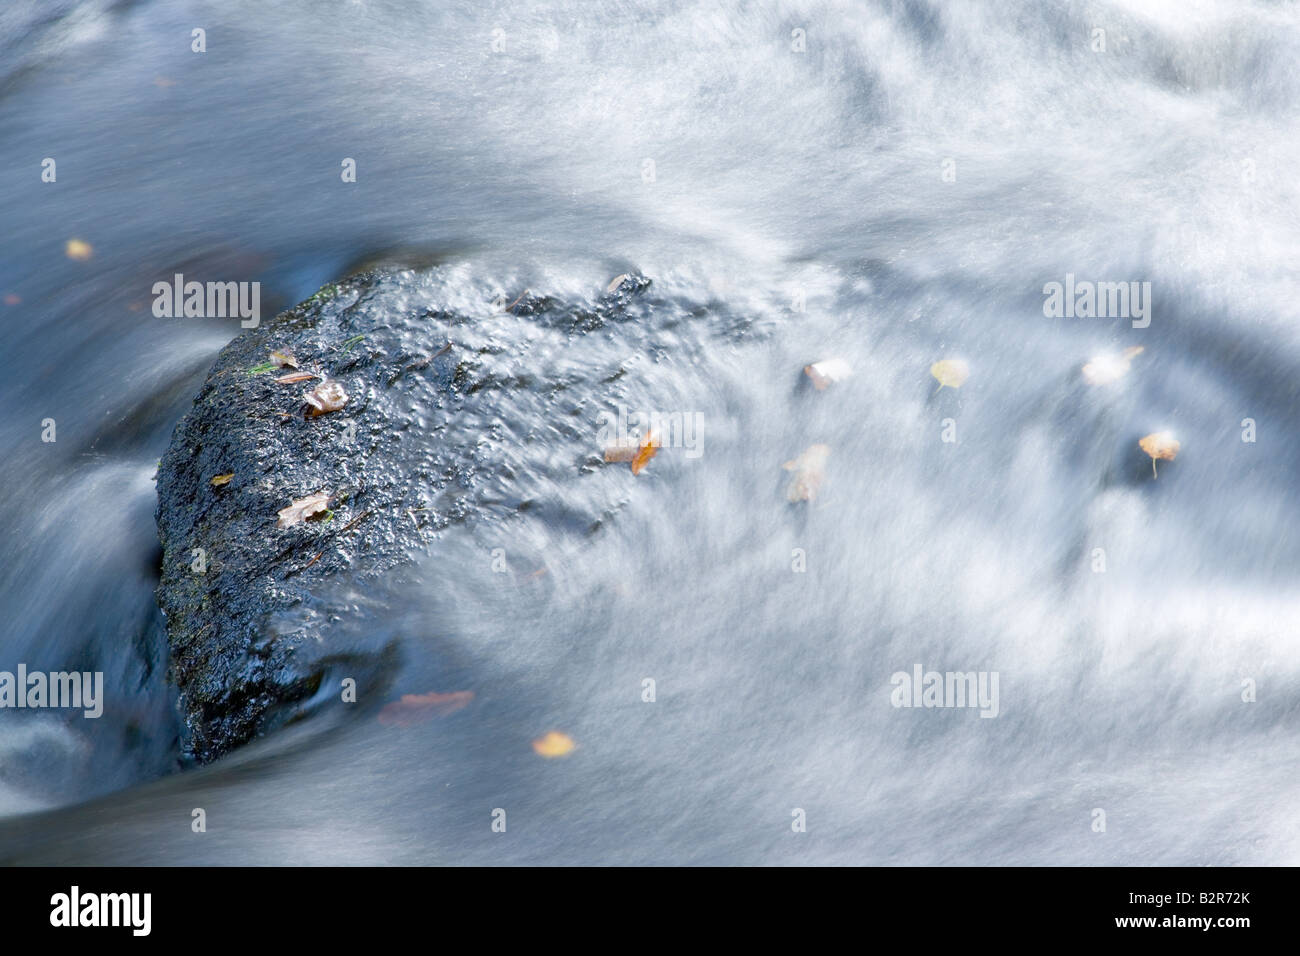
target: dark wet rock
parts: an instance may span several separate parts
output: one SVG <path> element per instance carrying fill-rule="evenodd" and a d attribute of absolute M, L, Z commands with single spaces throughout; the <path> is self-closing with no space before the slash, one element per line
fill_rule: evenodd
<path fill-rule="evenodd" d="M 481 331 L 493 321 L 534 323 L 540 333 L 563 339 L 644 313 L 648 280 L 630 275 L 590 304 L 566 306 L 529 292 L 507 317 L 487 301 L 477 320 L 446 308 L 410 273 L 366 273 L 333 285 L 257 329 L 243 331 L 221 352 L 187 415 L 179 423 L 159 468 L 157 522 L 164 551 L 158 599 L 167 621 L 172 677 L 178 688 L 189 756 L 208 761 L 339 696 L 339 673 L 364 681 L 382 671 L 391 648 L 332 647 L 329 624 L 348 609 L 333 593 L 341 581 L 360 589 L 408 560 L 449 525 L 488 511 L 552 510 L 563 521 L 594 525 L 602 516 L 555 496 L 521 499 L 513 476 L 525 470 L 555 474 L 557 486 L 580 472 L 592 446 L 582 415 L 613 370 L 530 366 L 511 353 L 519 337 Z M 318 380 L 282 385 L 275 380 L 294 369 L 267 369 L 271 350 L 291 350 L 302 370 L 325 373 L 344 388 L 349 398 L 343 409 L 309 418 L 303 396 Z M 277 514 L 294 500 L 329 491 L 329 510 L 291 527 L 277 529 Z M 536 421 L 554 421 L 544 436 L 537 433 Z M 234 473 L 227 483 L 215 487 L 210 479 Z"/>

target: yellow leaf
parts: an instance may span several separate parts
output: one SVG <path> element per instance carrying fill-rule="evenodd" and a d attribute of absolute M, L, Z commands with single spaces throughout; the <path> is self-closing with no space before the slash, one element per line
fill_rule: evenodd
<path fill-rule="evenodd" d="M 967 379 L 969 374 L 969 366 L 967 362 L 961 359 L 945 359 L 935 362 L 930 368 L 930 373 L 940 384 L 936 392 L 946 386 L 958 389 Z"/>
<path fill-rule="evenodd" d="M 815 388 L 819 391 L 825 390 L 828 386 L 844 379 L 852 374 L 852 367 L 844 359 L 833 358 L 805 366 L 803 371 L 811 380 Z"/>
<path fill-rule="evenodd" d="M 90 259 L 93 254 L 93 247 L 88 243 L 79 239 L 74 238 L 67 241 L 65 247 L 65 251 L 68 258 L 78 261 L 84 261 Z"/>
<path fill-rule="evenodd" d="M 1106 385 L 1117 381 L 1129 372 L 1133 358 L 1144 351 L 1144 347 L 1129 347 L 1121 356 L 1107 355 L 1094 358 L 1081 369 L 1086 382 L 1091 385 Z"/>
<path fill-rule="evenodd" d="M 314 494 L 301 499 L 294 500 L 290 506 L 278 512 L 277 528 L 287 528 L 301 523 L 307 518 L 326 510 L 331 494 L 327 491 Z"/>
<path fill-rule="evenodd" d="M 270 362 L 277 367 L 287 367 L 298 368 L 298 363 L 292 351 L 287 350 L 275 350 L 270 353 Z"/>
<path fill-rule="evenodd" d="M 217 475 L 210 479 L 210 484 L 215 487 L 223 486 L 229 483 L 233 477 L 235 473 L 227 473 L 225 474 Z"/>
<path fill-rule="evenodd" d="M 795 460 L 786 462 L 782 467 L 794 473 L 786 489 L 787 499 L 792 502 L 814 500 L 824 481 L 826 464 L 830 453 L 829 445 L 815 444 L 810 446 Z"/>
<path fill-rule="evenodd" d="M 573 739 L 566 734 L 556 731 L 552 731 L 533 741 L 532 746 L 535 752 L 541 756 L 548 758 L 562 757 L 573 751 L 577 745 Z"/>
<path fill-rule="evenodd" d="M 1139 440 L 1139 447 L 1152 458 L 1153 470 L 1153 476 L 1159 478 L 1156 469 L 1156 463 L 1158 459 L 1174 460 L 1180 449 L 1180 442 L 1168 431 L 1149 434 Z"/>
<path fill-rule="evenodd" d="M 636 476 L 657 453 L 660 443 L 660 436 L 656 430 L 648 430 L 642 441 L 632 462 L 631 471 Z"/>

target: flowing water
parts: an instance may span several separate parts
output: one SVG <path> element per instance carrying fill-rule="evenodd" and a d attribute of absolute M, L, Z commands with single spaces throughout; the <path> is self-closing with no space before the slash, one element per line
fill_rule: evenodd
<path fill-rule="evenodd" d="M 11 0 L 0 8 L 0 180 L 4 341 L 0 669 L 104 671 L 105 715 L 93 721 L 58 710 L 0 710 L 0 860 L 69 863 L 1300 863 L 1300 589 L 1297 266 L 1300 237 L 1300 7 L 1246 0 L 547 3 Z M 502 464 L 502 495 L 535 493 L 550 505 L 524 520 L 455 525 L 381 588 L 341 594 L 355 610 L 343 641 L 398 648 L 383 696 L 473 691 L 470 706 L 403 728 L 377 720 L 377 701 L 329 708 L 207 767 L 182 769 L 156 585 L 153 468 L 235 320 L 154 318 L 156 280 L 260 281 L 265 317 L 357 266 L 380 258 L 432 270 L 410 281 L 470 315 L 522 388 L 544 389 L 569 367 L 629 366 L 605 404 L 699 416 L 700 455 L 666 447 L 638 478 L 623 468 L 526 471 L 556 424 L 514 402 L 518 420 L 467 419 Z M 582 302 L 634 268 L 675 306 L 630 327 L 562 340 L 489 306 L 526 288 Z M 894 707 L 892 674 L 923 670 L 997 673 L 997 717 L 969 708 Z M 1150 319 L 1045 317 L 1044 285 L 1077 280 L 1151 283 Z M 786 503 L 783 464 L 815 442 L 829 446 L 825 485 L 810 506 Z M 1093 389 L 1078 370 L 1094 354 L 1144 347 L 1123 380 Z M 821 393 L 799 387 L 803 364 L 832 356 L 855 374 Z M 1136 439 L 1168 428 L 1182 449 L 1153 479 Z M 970 362 L 968 382 L 936 393 L 929 364 L 946 356 Z M 572 735 L 576 751 L 545 761 L 529 743 L 551 729 Z M 596 531 L 565 518 L 563 503 L 606 516 Z M 599 408 L 587 404 L 566 427 L 588 427 L 596 451 Z M 89 260 L 64 254 L 73 237 L 94 247 Z"/>

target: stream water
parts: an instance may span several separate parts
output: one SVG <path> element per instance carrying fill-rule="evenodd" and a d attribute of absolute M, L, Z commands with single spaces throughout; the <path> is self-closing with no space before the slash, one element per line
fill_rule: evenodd
<path fill-rule="evenodd" d="M 0 477 L 0 670 L 103 671 L 104 715 L 0 708 L 0 860 L 11 863 L 955 863 L 1300 864 L 1300 502 L 1300 337 L 1295 250 L 1300 247 L 1300 8 L 1261 0 L 614 2 L 10 0 L 0 6 L 0 319 L 4 328 Z M 474 692 L 469 706 L 402 728 L 377 720 L 374 708 L 332 708 L 205 767 L 182 769 L 157 586 L 153 468 L 236 319 L 155 318 L 152 284 L 172 278 L 259 282 L 265 319 L 361 264 L 381 260 L 422 268 L 451 303 L 533 291 L 594 300 L 613 275 L 638 269 L 678 305 L 670 322 L 570 339 L 529 339 L 526 322 L 491 329 L 536 389 L 566 366 L 645 356 L 608 405 L 681 413 L 700 423 L 698 457 L 666 447 L 636 479 L 622 470 L 547 492 L 611 514 L 596 534 L 562 519 L 448 529 L 420 560 L 354 600 L 353 640 L 399 647 L 387 695 Z M 892 676 L 917 668 L 998 676 L 996 717 L 970 707 L 899 707 Z M 1150 282 L 1149 315 L 1046 316 L 1044 286 L 1069 282 Z M 782 465 L 816 442 L 831 449 L 816 501 L 789 505 Z M 1079 368 L 1093 356 L 1141 346 L 1128 375 L 1104 388 L 1083 383 Z M 854 374 L 820 393 L 799 385 L 804 364 L 837 356 Z M 481 427 L 512 466 L 511 436 L 544 436 L 551 422 L 484 422 Z M 1182 445 L 1154 479 L 1138 438 L 1171 429 Z M 948 356 L 969 362 L 969 380 L 938 392 L 929 365 Z M 542 759 L 529 744 L 554 729 L 578 744 L 564 759 Z M 600 408 L 583 408 L 595 451 Z"/>

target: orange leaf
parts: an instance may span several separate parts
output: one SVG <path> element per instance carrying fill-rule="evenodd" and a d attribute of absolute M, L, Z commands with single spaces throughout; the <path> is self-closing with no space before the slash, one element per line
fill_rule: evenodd
<path fill-rule="evenodd" d="M 633 474 L 637 475 L 657 453 L 660 445 L 660 436 L 656 430 L 648 430 L 641 443 L 632 461 L 631 468 Z"/>
<path fill-rule="evenodd" d="M 400 700 L 388 703 L 381 710 L 377 718 L 381 724 L 392 726 L 407 727 L 426 721 L 435 716 L 446 716 L 464 708 L 470 704 L 475 696 L 473 691 L 459 691 L 446 693 L 432 692 L 421 695 L 406 694 L 401 696 Z"/>
<path fill-rule="evenodd" d="M 574 750 L 576 745 L 573 739 L 566 734 L 556 731 L 552 731 L 532 742 L 532 746 L 535 752 L 541 756 L 548 758 L 553 758 L 565 756 Z"/>

